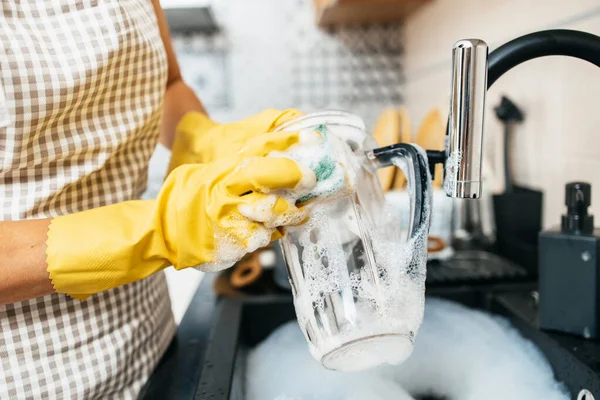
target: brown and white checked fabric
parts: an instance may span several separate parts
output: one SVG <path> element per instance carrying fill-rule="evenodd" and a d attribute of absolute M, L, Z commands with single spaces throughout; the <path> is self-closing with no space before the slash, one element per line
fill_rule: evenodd
<path fill-rule="evenodd" d="M 138 198 L 145 189 L 148 163 L 158 137 L 167 70 L 166 57 L 150 0 L 1 0 L 0 5 L 0 100 L 5 96 L 4 109 L 0 111 L 0 220 L 19 220 L 62 215 L 114 203 Z M 0 399 L 101 399 L 134 398 L 171 340 L 175 329 L 164 274 L 160 273 L 142 281 L 92 296 L 84 303 L 56 294 L 0 307 Z"/>

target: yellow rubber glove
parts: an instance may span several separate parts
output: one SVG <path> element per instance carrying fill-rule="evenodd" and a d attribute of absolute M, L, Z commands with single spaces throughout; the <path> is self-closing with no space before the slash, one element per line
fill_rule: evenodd
<path fill-rule="evenodd" d="M 305 211 L 276 193 L 286 193 L 283 189 L 304 190 L 314 187 L 315 177 L 313 172 L 286 158 L 265 157 L 270 151 L 282 151 L 299 141 L 298 133 L 282 133 L 277 135 L 265 134 L 253 138 L 239 154 L 207 164 L 192 164 L 179 167 L 169 175 L 156 199 L 150 200 L 129 201 L 56 218 L 51 223 L 48 234 L 47 253 L 48 272 L 56 291 L 83 300 L 90 295 L 144 278 L 170 265 L 178 269 L 197 266 L 207 271 L 230 267 L 247 253 L 268 245 L 270 241 L 280 237 L 278 227 L 299 224 L 306 219 Z"/>
<path fill-rule="evenodd" d="M 180 165 L 192 163 L 207 163 L 219 158 L 235 155 L 250 138 L 273 130 L 281 124 L 302 115 L 300 111 L 292 109 L 283 111 L 271 109 L 234 123 L 219 124 L 211 120 L 204 114 L 197 112 L 187 113 L 178 124 L 174 141 L 168 173 Z"/>

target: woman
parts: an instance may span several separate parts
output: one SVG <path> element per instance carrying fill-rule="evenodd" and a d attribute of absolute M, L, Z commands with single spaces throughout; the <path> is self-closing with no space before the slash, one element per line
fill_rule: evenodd
<path fill-rule="evenodd" d="M 271 150 L 282 151 L 299 139 L 296 133 L 268 135 L 272 128 L 298 113 L 269 110 L 239 123 L 220 125 L 208 120 L 201 103 L 181 79 L 159 0 L 62 0 L 50 1 L 21 0 L 0 2 L 0 365 L 0 398 L 59 398 L 63 399 L 134 398 L 173 337 L 175 328 L 163 272 L 157 273 L 170 264 L 178 269 L 197 266 L 207 271 L 229 266 L 244 253 L 278 238 L 282 219 L 298 224 L 304 213 L 285 201 L 264 193 L 277 188 L 295 189 L 303 179 L 299 166 L 289 159 L 264 157 Z M 162 143 L 173 148 L 171 170 L 156 200 L 136 200 L 145 189 L 148 161 L 159 137 Z M 239 212 L 257 202 L 270 205 L 270 212 L 262 221 Z"/>

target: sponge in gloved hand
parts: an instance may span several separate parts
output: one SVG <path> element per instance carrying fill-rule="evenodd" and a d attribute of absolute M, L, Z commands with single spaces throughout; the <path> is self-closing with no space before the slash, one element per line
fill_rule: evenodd
<path fill-rule="evenodd" d="M 314 172 L 316 179 L 315 186 L 296 196 L 295 203 L 298 207 L 310 204 L 316 204 L 334 200 L 348 195 L 354 192 L 356 183 L 356 178 L 358 167 L 358 161 L 347 144 L 334 135 L 329 133 L 326 125 L 320 125 L 313 129 L 310 128 L 300 132 L 300 142 L 282 152 L 272 152 L 270 156 L 290 158 L 309 168 Z"/>

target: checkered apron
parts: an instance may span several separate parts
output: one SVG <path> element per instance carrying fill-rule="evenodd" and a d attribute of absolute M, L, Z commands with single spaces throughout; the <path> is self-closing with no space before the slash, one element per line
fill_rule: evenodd
<path fill-rule="evenodd" d="M 57 216 L 138 198 L 145 189 L 148 163 L 158 138 L 167 72 L 166 57 L 150 0 L 1 0 L 0 5 L 0 220 L 18 220 Z M 175 329 L 164 273 L 159 273 L 147 279 L 92 296 L 83 302 L 55 294 L 0 307 L 0 399 L 105 399 L 134 398 L 172 339 Z"/>

